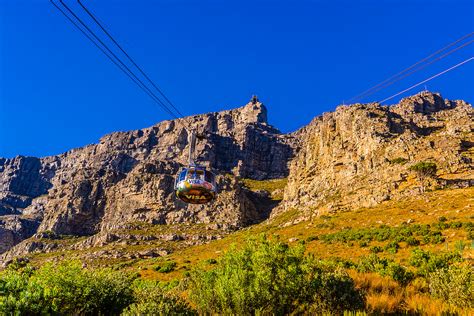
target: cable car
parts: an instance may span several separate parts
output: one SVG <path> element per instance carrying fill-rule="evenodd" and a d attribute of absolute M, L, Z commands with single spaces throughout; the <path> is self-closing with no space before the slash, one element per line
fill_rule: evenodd
<path fill-rule="evenodd" d="M 189 135 L 190 148 L 189 149 L 189 166 L 181 169 L 176 177 L 175 182 L 174 189 L 177 197 L 185 203 L 194 204 L 206 204 L 216 198 L 216 188 L 215 175 L 204 167 L 196 165 L 193 158 L 194 154 L 196 139 L 194 132 L 192 131 Z"/>
<path fill-rule="evenodd" d="M 216 195 L 216 190 L 215 177 L 213 173 L 200 166 L 190 166 L 187 168 L 182 168 L 177 177 L 175 183 L 176 196 L 185 203 L 194 204 L 204 204 L 213 200 Z"/>

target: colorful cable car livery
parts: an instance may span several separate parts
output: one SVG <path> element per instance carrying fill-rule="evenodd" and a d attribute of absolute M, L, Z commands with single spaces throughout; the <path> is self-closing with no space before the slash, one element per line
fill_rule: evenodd
<path fill-rule="evenodd" d="M 196 137 L 194 131 L 189 132 L 189 167 L 181 169 L 176 178 L 174 188 L 177 197 L 185 203 L 194 204 L 205 204 L 210 202 L 215 199 L 217 190 L 216 189 L 215 175 L 204 167 L 196 165 L 194 161 L 194 154 L 196 141 Z"/>
<path fill-rule="evenodd" d="M 216 187 L 214 174 L 203 167 L 197 166 L 190 166 L 190 167 L 182 169 L 178 175 L 175 182 L 175 188 L 176 196 L 185 203 L 194 204 L 204 204 L 208 203 L 214 199 L 216 195 Z"/>

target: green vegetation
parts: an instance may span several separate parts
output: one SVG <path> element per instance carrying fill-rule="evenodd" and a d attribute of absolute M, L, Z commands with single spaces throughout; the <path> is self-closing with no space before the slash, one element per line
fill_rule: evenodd
<path fill-rule="evenodd" d="M 434 162 L 422 161 L 424 162 L 419 162 L 409 167 L 409 170 L 415 172 L 419 182 L 420 182 L 422 191 L 423 193 L 425 190 L 426 183 L 429 178 L 434 178 L 436 175 L 437 170 L 437 166 Z"/>
<path fill-rule="evenodd" d="M 250 239 L 242 250 L 232 249 L 219 260 L 215 269 L 208 271 L 197 269 L 192 272 L 189 279 L 191 300 L 195 302 L 200 312 L 206 314 L 250 315 L 255 314 L 287 314 L 297 312 L 340 312 L 346 310 L 356 310 L 364 308 L 364 299 L 362 293 L 356 289 L 352 280 L 343 272 L 338 270 L 328 271 L 321 268 L 313 257 L 304 255 L 304 247 L 300 244 L 294 247 L 290 247 L 286 244 L 278 241 L 271 241 L 263 237 L 257 239 Z"/>
<path fill-rule="evenodd" d="M 438 244 L 445 241 L 442 231 L 446 229 L 460 229 L 464 227 L 468 233 L 472 230 L 472 222 L 453 222 L 449 223 L 443 222 L 432 224 L 425 224 L 403 225 L 399 227 L 390 227 L 386 225 L 381 225 L 375 228 L 355 229 L 350 228 L 333 233 L 320 235 L 319 239 L 326 243 L 333 243 L 337 242 L 344 243 L 349 243 L 355 241 L 363 241 L 367 243 L 374 241 L 381 242 L 390 240 L 391 242 L 384 247 L 385 250 L 395 254 L 400 247 L 398 242 L 406 242 L 408 246 L 417 246 L 422 242 L 425 244 Z"/>
<path fill-rule="evenodd" d="M 134 302 L 125 309 L 122 314 L 125 315 L 158 315 L 162 316 L 167 315 L 197 315 L 196 311 L 182 298 L 178 294 L 175 288 L 168 289 L 162 284 L 158 282 L 148 281 L 144 281 L 138 280 L 133 287 L 133 294 Z"/>
<path fill-rule="evenodd" d="M 264 235 L 257 239 L 251 239 L 239 250 L 233 248 L 215 263 L 214 269 L 207 271 L 197 267 L 185 278 L 180 281 L 165 283 L 137 279 L 137 275 L 105 269 L 90 270 L 82 267 L 79 262 L 64 262 L 58 265 L 49 264 L 35 270 L 28 266 L 14 265 L 0 273 L 0 314 L 62 314 L 83 315 L 87 314 L 128 315 L 146 314 L 163 315 L 177 314 L 184 315 L 193 315 L 198 313 L 191 307 L 192 303 L 201 313 L 234 315 L 273 314 L 328 312 L 339 312 L 363 309 L 365 304 L 363 293 L 356 289 L 354 282 L 345 272 L 339 269 L 330 269 L 328 265 L 322 265 L 312 256 L 304 255 L 305 248 L 301 245 L 291 247 L 282 242 L 269 240 Z M 180 295 L 185 291 L 189 292 L 189 303 Z"/>
<path fill-rule="evenodd" d="M 402 157 L 399 157 L 395 158 L 391 160 L 390 159 L 390 163 L 394 164 L 398 164 L 403 165 L 407 163 L 408 161 L 408 159 Z"/>
<path fill-rule="evenodd" d="M 121 310 L 133 302 L 133 293 L 131 287 L 136 275 L 115 272 L 109 269 L 89 270 L 83 268 L 79 262 L 65 262 L 59 265 L 54 266 L 50 264 L 44 266 L 38 270 L 34 270 L 30 267 L 19 267 L 7 269 L 0 274 L 0 314 L 10 315 L 23 314 L 76 314 L 119 314 Z"/>
<path fill-rule="evenodd" d="M 261 190 L 266 191 L 270 193 L 272 199 L 278 201 L 283 199 L 283 190 L 287 184 L 288 181 L 286 177 L 281 179 L 264 180 L 242 179 L 241 181 L 249 190 L 253 191 L 257 191 Z"/>
<path fill-rule="evenodd" d="M 154 270 L 163 273 L 167 273 L 172 272 L 175 268 L 177 264 L 173 261 L 167 261 L 162 264 L 163 265 L 158 265 L 154 267 Z"/>
<path fill-rule="evenodd" d="M 435 298 L 441 299 L 452 305 L 462 307 L 474 307 L 474 275 L 471 267 L 463 267 L 449 266 L 451 267 L 436 270 L 429 275 L 429 286 L 431 295 Z"/>

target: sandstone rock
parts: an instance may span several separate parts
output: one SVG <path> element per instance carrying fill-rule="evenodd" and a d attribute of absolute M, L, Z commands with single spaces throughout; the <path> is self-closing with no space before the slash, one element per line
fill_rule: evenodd
<path fill-rule="evenodd" d="M 389 199 L 398 199 L 406 196 L 420 193 L 416 179 L 408 170 L 409 166 L 421 161 L 431 161 L 437 163 L 438 175 L 451 174 L 455 179 L 445 179 L 441 177 L 431 184 L 432 188 L 442 186 L 461 187 L 470 186 L 474 177 L 473 151 L 474 143 L 474 112 L 472 106 L 463 101 L 453 101 L 443 100 L 439 94 L 423 92 L 402 100 L 400 104 L 389 107 L 374 103 L 338 107 L 335 112 L 324 114 L 314 119 L 300 134 L 302 148 L 291 164 L 288 184 L 285 190 L 283 204 L 273 211 L 272 216 L 291 209 L 301 209 L 300 217 L 308 217 L 308 214 L 322 214 L 329 211 L 348 210 L 358 207 L 369 207 Z"/>

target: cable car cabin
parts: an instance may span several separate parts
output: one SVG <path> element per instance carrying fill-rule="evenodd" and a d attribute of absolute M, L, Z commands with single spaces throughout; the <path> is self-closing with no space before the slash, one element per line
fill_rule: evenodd
<path fill-rule="evenodd" d="M 214 174 L 203 167 L 195 166 L 191 166 L 187 168 L 182 168 L 175 181 L 175 191 L 178 198 L 186 203 L 195 204 L 204 204 L 213 200 L 216 195 L 216 187 Z"/>

